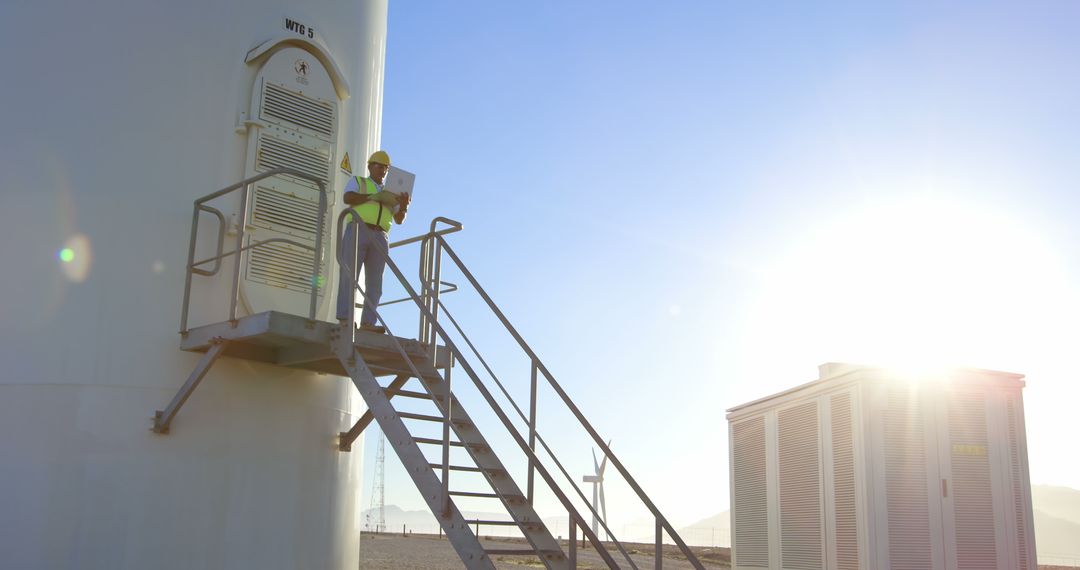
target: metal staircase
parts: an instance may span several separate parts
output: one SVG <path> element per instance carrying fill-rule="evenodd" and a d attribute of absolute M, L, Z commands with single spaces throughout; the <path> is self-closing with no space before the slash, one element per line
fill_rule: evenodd
<path fill-rule="evenodd" d="M 349 431 L 340 433 L 339 448 L 345 452 L 372 421 L 377 423 L 467 569 L 494 569 L 493 556 L 534 557 L 548 569 L 577 568 L 579 530 L 608 568 L 638 568 L 642 561 L 633 557 L 601 518 L 600 525 L 609 540 L 601 540 L 585 521 L 587 517 L 599 515 L 537 428 L 537 390 L 544 381 L 611 463 L 655 519 L 654 568 L 662 567 L 662 545 L 665 532 L 695 568 L 704 568 L 508 320 L 443 237 L 461 229 L 461 224 L 437 217 L 426 234 L 392 244 L 391 248 L 420 243 L 419 292 L 388 255 L 387 266 L 408 295 L 382 304 L 413 303 L 420 313 L 419 340 L 356 330 L 352 317 L 340 325 L 315 320 L 314 290 L 308 318 L 273 311 L 237 318 L 235 297 L 231 303 L 229 320 L 188 329 L 187 318 L 192 274 L 211 275 L 218 271 L 221 259 L 235 254 L 234 293 L 242 251 L 262 245 L 256 242 L 242 249 L 242 227 L 235 252 L 222 253 L 220 231 L 217 256 L 195 262 L 194 255 L 198 223 L 193 222 L 181 331 L 183 349 L 207 353 L 168 407 L 155 415 L 153 431 L 167 434 L 171 421 L 215 360 L 225 355 L 350 377 L 369 409 Z M 444 263 L 462 274 L 528 359 L 531 368 L 527 411 L 523 410 L 446 306 L 441 295 L 458 287 L 442 280 Z M 451 374 L 456 364 L 466 375 L 470 387 L 502 425 L 499 438 L 508 436 L 525 461 L 524 486 L 517 480 L 455 394 Z M 559 541 L 534 509 L 537 487 L 545 490 L 567 512 L 569 540 Z M 485 547 L 477 536 L 480 526 L 516 526 L 525 540 L 518 548 Z M 503 506 L 507 519 L 471 520 L 464 517 L 458 502 L 485 498 Z M 255 180 L 280 174 L 305 177 L 303 173 L 278 168 L 196 201 L 195 221 L 201 211 L 224 217 L 204 202 L 242 188 L 246 196 Z M 466 479 L 458 473 L 480 474 L 482 488 L 458 486 Z M 417 401 L 431 411 L 420 413 L 393 403 L 405 400 Z M 347 211 L 337 217 L 335 244 L 340 243 Z M 352 293 L 354 307 L 365 295 L 358 282 Z M 440 428 L 441 437 L 426 437 L 424 425 Z M 199 269 L 214 262 L 213 272 Z M 393 378 L 385 387 L 378 377 Z M 379 322 L 391 330 L 381 313 Z M 360 224 L 357 231 L 372 231 Z"/>
<path fill-rule="evenodd" d="M 488 557 L 493 554 L 539 556 L 548 568 L 570 568 L 560 547 L 476 426 L 448 389 L 449 385 L 432 365 L 419 365 L 416 372 L 424 391 L 404 391 L 393 384 L 403 385 L 408 376 L 398 376 L 389 388 L 382 388 L 346 334 L 333 339 L 335 353 L 369 406 L 369 413 L 377 421 L 416 486 L 466 566 L 470 568 L 495 568 Z M 531 548 L 508 550 L 484 550 L 472 529 L 477 525 L 498 525 L 514 524 L 521 529 Z M 452 500 L 454 495 L 500 499 L 511 517 L 510 521 L 466 520 Z M 449 471 L 467 471 L 481 473 L 490 485 L 490 493 L 448 489 Z M 397 411 L 390 402 L 391 397 L 408 397 L 430 400 L 440 412 L 437 416 Z M 456 437 L 439 439 L 414 437 L 405 420 L 440 423 Z M 474 465 L 452 465 L 449 460 L 449 447 L 458 447 L 467 451 Z M 421 449 L 421 445 L 443 447 L 442 463 L 430 463 Z"/>

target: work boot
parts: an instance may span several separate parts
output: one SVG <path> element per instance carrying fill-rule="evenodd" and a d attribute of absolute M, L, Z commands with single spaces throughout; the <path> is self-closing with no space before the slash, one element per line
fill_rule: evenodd
<path fill-rule="evenodd" d="M 365 324 L 361 324 L 359 328 L 363 331 L 372 332 L 379 334 L 385 334 L 386 332 L 385 327 L 379 325 Z"/>

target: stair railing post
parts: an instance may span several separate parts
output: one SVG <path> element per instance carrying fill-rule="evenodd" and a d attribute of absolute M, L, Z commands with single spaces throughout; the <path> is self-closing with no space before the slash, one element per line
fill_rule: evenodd
<path fill-rule="evenodd" d="M 573 569 L 577 569 L 577 521 L 573 514 L 570 514 L 569 521 L 570 521 L 568 551 L 568 560 L 569 568 Z"/>
<path fill-rule="evenodd" d="M 445 421 L 443 425 L 442 444 L 442 479 L 444 503 L 443 512 L 443 516 L 448 516 L 451 508 L 451 504 L 449 492 L 450 467 L 450 435 L 452 418 L 451 377 L 451 367 L 447 367 L 445 374 L 444 389 L 442 390 L 444 403 L 446 411 Z"/>
<path fill-rule="evenodd" d="M 436 326 L 438 321 L 441 274 L 441 264 L 442 250 L 440 242 L 433 240 L 434 244 L 434 251 L 432 257 L 432 261 L 431 288 L 429 294 L 430 307 L 429 309 L 432 321 L 430 343 L 433 347 L 437 345 Z M 433 362 L 435 357 L 435 350 L 432 353 Z"/>
<path fill-rule="evenodd" d="M 661 520 L 658 516 L 655 523 L 655 531 L 656 537 L 654 557 L 656 570 L 661 570 L 663 556 L 662 545 L 663 525 Z"/>
<path fill-rule="evenodd" d="M 237 308 L 239 293 L 239 280 L 241 271 L 241 263 L 244 256 L 242 252 L 243 244 L 243 239 L 245 235 L 247 206 L 249 198 L 251 184 L 249 183 L 244 185 L 241 195 L 241 202 L 238 217 L 238 228 L 236 242 L 235 259 L 230 304 L 229 321 L 235 325 L 237 321 Z"/>
<path fill-rule="evenodd" d="M 529 465 L 527 479 L 527 500 L 531 506 L 534 500 L 534 483 L 536 440 L 537 386 L 537 368 L 535 359 L 532 359 L 531 365 L 530 400 L 529 431 L 529 446 L 533 453 L 529 456 Z"/>
<path fill-rule="evenodd" d="M 430 267 L 430 258 L 433 238 L 429 237 L 421 241 L 419 261 L 419 275 L 422 287 L 420 293 L 421 304 L 426 307 L 430 307 L 430 297 L 429 293 L 430 277 L 431 272 Z M 419 315 L 419 324 L 418 339 L 423 343 L 428 343 L 430 334 L 425 311 L 421 311 Z"/>
<path fill-rule="evenodd" d="M 196 205 L 193 212 L 192 227 L 189 245 L 189 252 L 186 268 L 184 295 L 181 316 L 181 328 L 180 332 L 184 334 L 188 332 L 187 322 L 190 302 L 190 295 L 193 273 L 198 227 L 200 211 Z"/>

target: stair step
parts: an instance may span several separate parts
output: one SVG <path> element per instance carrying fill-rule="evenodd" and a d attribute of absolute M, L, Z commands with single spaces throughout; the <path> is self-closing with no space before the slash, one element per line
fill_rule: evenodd
<path fill-rule="evenodd" d="M 451 465 L 446 468 L 452 471 L 476 472 L 495 471 L 502 472 L 501 469 L 494 470 L 486 469 L 479 467 L 465 466 Z M 443 464 L 433 463 L 428 464 L 434 469 L 442 470 L 444 466 Z"/>
<path fill-rule="evenodd" d="M 436 422 L 440 423 L 444 423 L 444 418 L 440 416 L 436 416 L 421 414 L 406 412 L 398 412 L 398 416 L 403 419 L 410 419 L 428 421 Z"/>
<path fill-rule="evenodd" d="M 470 492 L 464 491 L 450 491 L 448 495 L 476 498 L 492 498 L 497 499 L 501 498 L 512 504 L 523 504 L 526 502 L 526 498 L 521 495 L 513 495 L 501 496 L 495 493 Z"/>
<path fill-rule="evenodd" d="M 437 416 L 407 412 L 398 412 L 399 417 L 403 418 L 437 422 L 444 424 L 445 420 L 443 416 Z M 473 425 L 471 421 L 461 418 L 453 418 L 452 423 L 461 426 L 469 426 Z"/>
<path fill-rule="evenodd" d="M 518 526 L 519 523 L 515 521 L 499 520 L 473 520 L 467 519 L 465 522 L 471 526 L 476 524 L 488 526 Z"/>
<path fill-rule="evenodd" d="M 412 398 L 430 400 L 432 399 L 431 395 L 425 392 L 406 390 L 396 390 L 384 389 L 384 392 L 389 396 Z M 442 396 L 436 396 L 437 399 L 442 399 Z"/>
<path fill-rule="evenodd" d="M 464 521 L 472 528 L 476 525 L 487 526 L 516 526 L 521 527 L 527 530 L 539 530 L 545 527 L 539 522 L 522 522 L 502 520 L 468 520 Z"/>
<path fill-rule="evenodd" d="M 439 445 L 443 445 L 443 440 L 439 439 L 427 438 L 415 437 L 414 440 L 417 443 L 424 444 Z M 449 445 L 453 447 L 466 447 L 466 444 L 458 441 L 450 441 Z"/>
<path fill-rule="evenodd" d="M 560 551 L 538 551 L 530 549 L 485 549 L 485 553 L 489 555 L 531 556 L 538 556 L 550 560 L 555 560 L 563 558 L 564 554 Z"/>

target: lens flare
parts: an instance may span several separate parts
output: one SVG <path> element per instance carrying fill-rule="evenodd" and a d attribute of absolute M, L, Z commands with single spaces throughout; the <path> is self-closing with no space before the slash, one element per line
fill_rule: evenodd
<path fill-rule="evenodd" d="M 92 262 L 92 255 L 90 239 L 85 234 L 74 234 L 67 239 L 57 254 L 60 264 L 61 273 L 70 282 L 79 283 L 84 282 L 89 275 Z"/>

